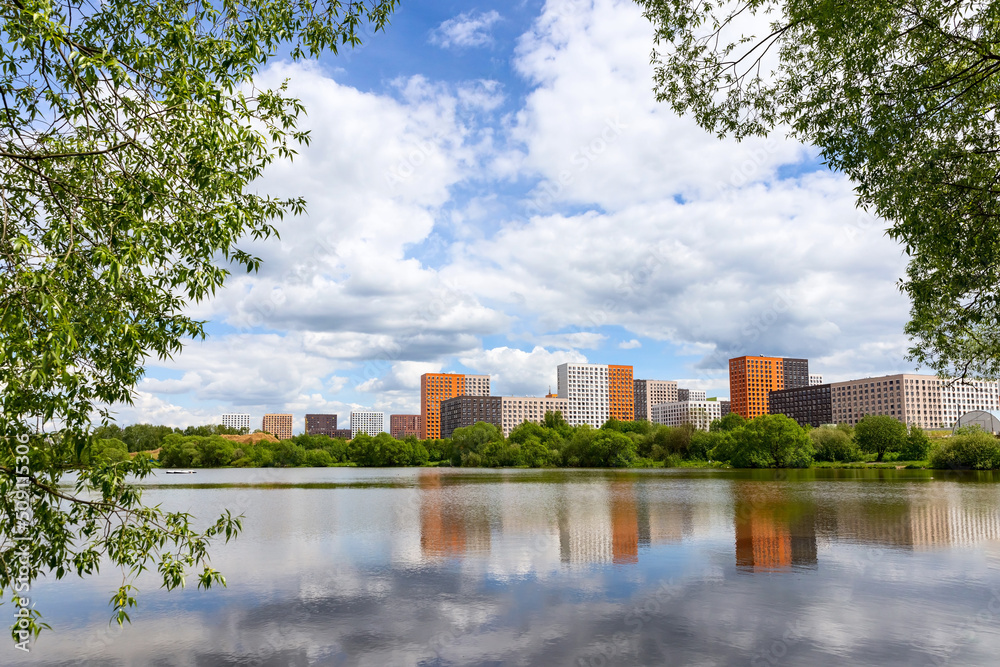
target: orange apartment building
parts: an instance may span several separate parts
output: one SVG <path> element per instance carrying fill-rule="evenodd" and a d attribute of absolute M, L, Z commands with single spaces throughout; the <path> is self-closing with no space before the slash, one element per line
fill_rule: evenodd
<path fill-rule="evenodd" d="M 460 396 L 490 396 L 489 375 L 470 375 L 446 373 L 426 373 L 421 376 L 421 398 L 420 439 L 437 439 L 441 437 L 441 401 Z"/>
<path fill-rule="evenodd" d="M 768 413 L 768 394 L 772 391 L 783 389 L 808 386 L 808 360 L 757 356 L 743 356 L 729 360 L 729 374 L 731 401 L 731 411 L 749 419 Z"/>
<path fill-rule="evenodd" d="M 609 400 L 609 418 L 624 421 L 634 421 L 634 391 L 633 366 L 609 365 L 608 370 Z"/>

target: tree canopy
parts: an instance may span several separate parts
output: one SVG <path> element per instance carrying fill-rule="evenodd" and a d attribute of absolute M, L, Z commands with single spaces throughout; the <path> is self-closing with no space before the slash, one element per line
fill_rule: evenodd
<path fill-rule="evenodd" d="M 696 0 L 637 0 L 655 30 L 655 92 L 680 113 L 690 113 L 707 131 L 739 138 L 784 130 L 797 139 L 817 146 L 827 165 L 848 175 L 855 183 L 859 206 L 873 211 L 889 222 L 888 235 L 902 243 L 911 260 L 901 286 L 911 301 L 911 317 L 904 330 L 911 336 L 910 358 L 948 376 L 1000 375 L 1000 134 L 996 114 L 1000 98 L 1000 2 L 948 0 L 874 0 L 866 3 L 837 0 L 741 0 L 723 4 Z"/>
<path fill-rule="evenodd" d="M 144 457 L 114 462 L 86 455 L 92 417 L 107 418 L 110 404 L 129 403 L 148 357 L 170 357 L 188 338 L 204 336 L 203 324 L 185 314 L 186 307 L 221 288 L 232 267 L 253 271 L 260 261 L 237 245 L 242 238 L 261 239 L 277 234 L 273 223 L 304 208 L 301 198 L 280 199 L 256 192 L 252 184 L 275 159 L 289 159 L 308 138 L 295 124 L 303 106 L 283 88 L 260 89 L 253 78 L 277 55 L 299 60 L 358 44 L 362 26 L 383 29 L 398 1 L 321 2 L 236 0 L 209 3 L 139 0 L 66 1 L 12 0 L 1 5 L 5 36 L 0 45 L 0 213 L 4 222 L 0 241 L 0 431 L 6 438 L 0 448 L 0 592 L 22 608 L 31 608 L 14 590 L 15 581 L 33 582 L 41 572 L 90 574 L 103 556 L 126 571 L 126 582 L 111 601 L 120 623 L 134 603 L 130 579 L 155 561 L 167 588 L 183 584 L 185 569 L 200 565 L 202 586 L 223 580 L 208 560 L 208 538 L 237 533 L 239 520 L 226 516 L 202 534 L 190 530 L 187 516 L 146 507 L 126 476 L 150 473 Z M 12 632 L 21 641 L 38 632 L 37 607 Z M 64 471 L 82 466 L 74 493 L 57 488 Z M 28 422 L 55 425 L 56 434 L 33 434 Z M 32 532 L 25 542 L 14 541 L 16 525 Z"/>

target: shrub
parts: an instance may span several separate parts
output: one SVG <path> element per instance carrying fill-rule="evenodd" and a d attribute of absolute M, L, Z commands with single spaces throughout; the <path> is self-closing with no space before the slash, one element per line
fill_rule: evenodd
<path fill-rule="evenodd" d="M 862 454 L 849 435 L 841 429 L 825 427 L 811 430 L 809 434 L 815 450 L 814 459 L 818 461 L 843 462 L 857 461 L 863 459 Z"/>
<path fill-rule="evenodd" d="M 957 435 L 950 438 L 944 443 L 932 451 L 930 458 L 931 467 L 941 469 L 961 469 L 984 470 L 1000 468 L 1000 440 L 985 432 L 979 432 L 962 435 Z"/>
<path fill-rule="evenodd" d="M 923 430 L 917 426 L 912 426 L 910 432 L 904 445 L 898 456 L 898 460 L 911 461 L 922 461 L 927 459 L 931 448 L 931 442 Z"/>
<path fill-rule="evenodd" d="M 732 440 L 721 447 L 716 447 L 720 460 L 728 460 L 735 468 L 766 468 L 775 467 L 782 468 L 807 467 L 811 464 L 814 451 L 810 437 L 795 421 L 782 414 L 769 414 L 759 416 L 748 422 L 742 427 L 728 433 Z"/>

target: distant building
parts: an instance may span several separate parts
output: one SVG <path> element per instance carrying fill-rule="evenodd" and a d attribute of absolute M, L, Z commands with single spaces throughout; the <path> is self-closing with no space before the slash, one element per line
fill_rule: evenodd
<path fill-rule="evenodd" d="M 810 425 L 814 427 L 818 427 L 823 424 L 833 423 L 833 419 L 831 395 L 831 385 L 827 384 L 772 391 L 768 397 L 770 414 L 782 414 L 797 421 L 800 426 Z"/>
<path fill-rule="evenodd" d="M 721 417 L 725 417 L 726 415 L 730 414 L 731 410 L 731 401 L 727 400 L 720 400 L 720 411 Z"/>
<path fill-rule="evenodd" d="M 679 426 L 685 424 L 692 424 L 696 429 L 708 431 L 712 421 L 722 418 L 719 401 L 697 400 L 689 400 L 658 404 L 651 408 L 651 419 L 653 423 L 671 426 Z"/>
<path fill-rule="evenodd" d="M 421 415 L 416 415 L 395 414 L 389 416 L 390 424 L 389 431 L 392 436 L 398 439 L 402 439 L 407 436 L 412 435 L 420 438 L 420 425 Z"/>
<path fill-rule="evenodd" d="M 944 381 L 941 387 L 942 421 L 944 426 L 953 427 L 960 417 L 971 411 L 995 411 L 1000 410 L 1000 388 L 997 381 L 989 381 L 970 379 Z"/>
<path fill-rule="evenodd" d="M 420 435 L 421 439 L 433 439 L 441 437 L 441 401 L 458 396 L 490 396 L 490 379 L 488 375 L 470 375 L 447 373 L 427 373 L 421 376 L 421 418 Z"/>
<path fill-rule="evenodd" d="M 242 413 L 227 413 L 222 415 L 222 419 L 221 424 L 229 428 L 240 429 L 246 429 L 249 433 L 250 425 L 251 415 Z"/>
<path fill-rule="evenodd" d="M 568 408 L 568 399 L 550 396 L 543 397 L 501 397 L 501 412 L 502 430 L 506 438 L 512 430 L 525 422 L 542 423 L 547 412 L 560 412 L 565 419 Z"/>
<path fill-rule="evenodd" d="M 385 413 L 372 411 L 353 411 L 350 413 L 351 429 L 351 438 L 357 437 L 358 433 L 365 433 L 374 437 L 386 431 L 385 424 Z"/>
<path fill-rule="evenodd" d="M 329 437 L 334 437 L 333 434 L 338 429 L 337 424 L 338 416 L 335 414 L 305 414 L 305 433 L 308 435 L 325 435 Z"/>
<path fill-rule="evenodd" d="M 456 428 L 471 426 L 480 421 L 493 424 L 502 429 L 501 414 L 501 397 L 495 396 L 457 396 L 441 402 L 440 416 L 441 422 L 440 438 L 450 438 Z"/>
<path fill-rule="evenodd" d="M 942 410 L 941 386 L 945 381 L 930 375 L 908 374 L 896 374 L 841 382 L 831 383 L 833 422 L 855 425 L 866 415 L 888 415 L 907 425 L 914 425 L 924 428 L 939 428 L 944 421 Z"/>
<path fill-rule="evenodd" d="M 808 360 L 757 356 L 744 356 L 729 359 L 731 411 L 749 419 L 768 413 L 768 394 L 772 391 L 809 386 Z"/>
<path fill-rule="evenodd" d="M 634 418 L 634 392 L 633 371 L 632 366 L 567 363 L 557 366 L 558 396 L 567 400 L 567 412 L 564 416 L 570 425 L 590 424 L 593 428 L 598 428 L 611 418 L 631 422 Z"/>
<path fill-rule="evenodd" d="M 823 374 L 809 374 L 809 386 L 815 386 L 824 384 L 823 378 Z"/>
<path fill-rule="evenodd" d="M 650 408 L 655 404 L 678 401 L 678 391 L 677 382 L 656 380 L 635 379 L 633 383 L 634 419 L 638 421 L 649 421 Z"/>
<path fill-rule="evenodd" d="M 707 400 L 707 396 L 706 391 L 700 390 L 690 390 L 692 389 L 679 388 L 677 401 L 703 401 Z"/>
<path fill-rule="evenodd" d="M 352 429 L 348 428 L 344 429 L 342 428 L 337 428 L 330 437 L 337 439 L 350 440 L 352 439 Z"/>
<path fill-rule="evenodd" d="M 279 440 L 287 440 L 292 437 L 293 421 L 293 414 L 265 414 L 262 420 L 262 430 L 272 435 Z"/>

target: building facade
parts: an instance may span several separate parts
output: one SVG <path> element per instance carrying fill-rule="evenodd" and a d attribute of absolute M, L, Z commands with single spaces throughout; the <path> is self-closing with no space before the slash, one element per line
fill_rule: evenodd
<path fill-rule="evenodd" d="M 703 401 L 707 400 L 707 396 L 706 391 L 700 390 L 694 390 L 683 388 L 679 388 L 677 401 Z"/>
<path fill-rule="evenodd" d="M 724 417 L 729 414 L 730 414 L 731 410 L 731 401 L 727 400 L 720 400 L 720 413 L 722 417 Z"/>
<path fill-rule="evenodd" d="M 814 427 L 835 422 L 833 416 L 831 395 L 831 385 L 827 384 L 771 391 L 768 396 L 768 410 L 770 414 L 782 414 L 797 421 L 800 426 L 810 425 Z"/>
<path fill-rule="evenodd" d="M 441 401 L 460 396 L 490 396 L 490 381 L 488 375 L 471 375 L 444 373 L 427 373 L 421 376 L 421 410 L 420 435 L 421 439 L 433 439 L 441 437 Z"/>
<path fill-rule="evenodd" d="M 824 384 L 823 378 L 823 374 L 809 374 L 809 386 L 815 386 Z"/>
<path fill-rule="evenodd" d="M 808 359 L 792 359 L 758 356 L 745 356 L 729 359 L 731 411 L 749 419 L 767 413 L 768 407 L 767 395 L 772 391 L 809 386 Z"/>
<path fill-rule="evenodd" d="M 325 435 L 332 438 L 334 433 L 338 428 L 337 421 L 339 417 L 335 414 L 305 414 L 305 433 L 308 435 Z"/>
<path fill-rule="evenodd" d="M 631 366 L 611 366 L 607 365 L 566 363 L 557 367 L 558 398 L 567 399 L 567 411 L 564 415 L 567 422 L 572 425 L 588 424 L 595 428 L 599 428 L 610 418 L 625 420 L 634 420 L 634 385 Z"/>
<path fill-rule="evenodd" d="M 651 409 L 651 421 L 656 424 L 671 426 L 680 426 L 684 424 L 691 424 L 697 429 L 705 431 L 709 430 L 711 422 L 721 418 L 720 401 L 696 400 L 679 401 L 654 405 Z"/>
<path fill-rule="evenodd" d="M 542 423 L 547 412 L 559 412 L 565 417 L 568 410 L 568 399 L 549 396 L 544 397 L 502 397 L 501 406 L 501 419 L 504 436 L 507 437 L 514 428 L 525 422 Z"/>
<path fill-rule="evenodd" d="M 333 433 L 332 438 L 347 440 L 352 439 L 352 429 L 348 428 L 337 428 Z"/>
<path fill-rule="evenodd" d="M 289 414 L 265 414 L 262 420 L 262 430 L 272 435 L 279 440 L 286 440 L 292 438 L 293 420 L 293 415 Z"/>
<path fill-rule="evenodd" d="M 440 402 L 441 438 L 450 438 L 456 428 L 471 426 L 480 421 L 490 423 L 501 429 L 501 397 L 489 396 L 457 396 Z"/>
<path fill-rule="evenodd" d="M 831 383 L 833 422 L 855 425 L 866 415 L 888 415 L 909 426 L 914 425 L 924 428 L 940 428 L 943 423 L 941 388 L 944 381 L 935 376 L 914 374 L 898 374 Z"/>
<path fill-rule="evenodd" d="M 385 417 L 385 413 L 373 411 L 353 411 L 350 413 L 351 431 L 351 435 L 352 439 L 360 433 L 365 433 L 374 437 L 386 431 Z"/>
<path fill-rule="evenodd" d="M 678 389 L 676 381 L 667 381 L 636 379 L 633 383 L 633 398 L 635 417 L 636 421 L 644 420 L 649 421 L 650 410 L 653 405 L 660 403 L 673 402 L 678 400 Z"/>
<path fill-rule="evenodd" d="M 405 415 L 395 414 L 389 416 L 390 424 L 389 431 L 392 436 L 398 439 L 402 439 L 407 436 L 413 435 L 419 438 L 421 433 L 420 429 L 421 415 Z"/>
<path fill-rule="evenodd" d="M 249 433 L 250 425 L 251 415 L 242 413 L 227 413 L 222 415 L 222 419 L 221 424 L 229 428 L 240 429 L 245 429 Z"/>
<path fill-rule="evenodd" d="M 976 411 L 995 411 L 1000 410 L 1000 388 L 997 381 L 988 381 L 963 379 L 961 380 L 947 380 L 941 386 L 941 394 L 943 425 L 948 428 L 952 428 L 960 417 L 969 412 Z"/>

